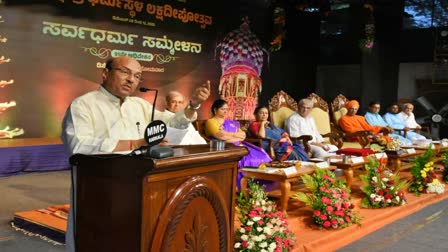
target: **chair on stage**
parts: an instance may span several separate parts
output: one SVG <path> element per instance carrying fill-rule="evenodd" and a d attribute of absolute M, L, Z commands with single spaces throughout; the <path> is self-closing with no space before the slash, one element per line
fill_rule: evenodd
<path fill-rule="evenodd" d="M 348 100 L 344 95 L 340 94 L 332 101 L 331 106 L 332 114 L 333 126 L 338 132 L 342 132 L 344 140 L 343 144 L 341 148 L 365 148 L 370 142 L 370 140 L 373 136 L 372 132 L 366 130 L 354 132 L 352 133 L 344 132 L 339 125 L 339 121 L 342 117 L 342 116 L 346 115 L 348 111 L 345 106 L 348 102 Z M 357 142 L 349 141 L 354 138 L 360 139 Z"/>
<path fill-rule="evenodd" d="M 298 113 L 298 103 L 291 97 L 285 92 L 281 90 L 274 95 L 268 102 L 268 106 L 270 113 L 270 121 L 280 128 L 284 129 L 285 124 L 285 120 L 294 113 Z M 310 154 L 311 148 L 308 142 L 313 137 L 308 135 L 304 135 L 297 138 L 290 137 L 292 141 L 297 143 L 301 143 L 307 153 Z"/>
<path fill-rule="evenodd" d="M 330 120 L 329 107 L 327 102 L 318 95 L 312 92 L 307 98 L 313 101 L 313 108 L 310 112 L 310 116 L 314 119 L 318 131 L 323 137 L 325 142 L 329 142 L 339 148 L 340 148 L 344 145 L 343 138 L 343 132 L 339 131 L 334 127 L 333 128 Z"/>
<path fill-rule="evenodd" d="M 211 140 L 206 136 L 205 131 L 205 124 L 207 120 L 197 120 L 193 122 L 193 125 L 198 132 L 202 138 L 204 138 L 207 142 L 207 143 Z"/>

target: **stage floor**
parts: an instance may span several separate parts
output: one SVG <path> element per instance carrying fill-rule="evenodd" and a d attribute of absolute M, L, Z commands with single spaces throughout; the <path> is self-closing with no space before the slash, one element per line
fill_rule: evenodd
<path fill-rule="evenodd" d="M 444 251 L 448 244 L 448 238 L 445 234 L 448 223 L 448 204 L 447 193 L 440 195 L 424 195 L 419 198 L 409 195 L 410 205 L 388 209 L 361 210 L 360 215 L 365 216 L 362 227 L 354 226 L 340 230 L 316 230 L 311 223 L 301 220 L 307 216 L 310 210 L 292 201 L 288 210 L 290 226 L 296 234 L 298 243 L 295 251 L 393 251 L 416 251 Z M 39 252 L 56 251 L 64 251 L 64 246 L 55 246 L 36 237 L 29 237 L 12 229 L 9 224 L 15 212 L 23 211 L 67 203 L 69 199 L 70 177 L 69 171 L 59 171 L 57 172 L 46 172 L 0 178 L 0 190 L 3 194 L 0 212 L 0 251 L 35 251 Z M 395 214 L 394 211 L 399 212 L 406 211 L 405 207 L 413 208 L 411 215 L 395 221 L 389 219 L 388 222 L 394 222 L 384 228 L 385 223 L 377 224 L 373 217 L 377 215 L 384 219 Z M 370 235 L 366 233 L 378 230 Z M 410 249 L 411 245 L 418 250 Z M 338 244 L 334 244 L 335 240 Z"/>

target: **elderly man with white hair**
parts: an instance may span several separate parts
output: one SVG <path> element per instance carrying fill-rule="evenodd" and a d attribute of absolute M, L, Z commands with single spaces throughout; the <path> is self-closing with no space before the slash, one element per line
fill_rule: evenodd
<path fill-rule="evenodd" d="M 322 158 L 331 155 L 330 152 L 334 152 L 338 150 L 337 146 L 325 142 L 321 135 L 318 131 L 314 120 L 309 114 L 313 106 L 313 101 L 307 98 L 299 100 L 299 109 L 298 113 L 295 113 L 285 120 L 285 128 L 291 137 L 298 137 L 304 135 L 310 135 L 314 138 L 310 141 L 311 151 L 312 157 L 318 158 Z"/>
<path fill-rule="evenodd" d="M 398 116 L 401 120 L 405 122 L 406 129 L 417 131 L 421 130 L 421 125 L 416 122 L 415 117 L 413 112 L 414 106 L 412 103 L 405 103 L 402 110 L 398 115 Z M 431 136 L 420 131 L 419 133 L 424 137 L 427 138 L 431 138 Z M 414 137 L 416 138 L 412 140 L 418 140 L 417 136 Z"/>

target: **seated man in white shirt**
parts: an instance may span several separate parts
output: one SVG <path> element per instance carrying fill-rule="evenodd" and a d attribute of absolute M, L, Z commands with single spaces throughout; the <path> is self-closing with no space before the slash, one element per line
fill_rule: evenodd
<path fill-rule="evenodd" d="M 411 129 L 419 130 L 422 128 L 421 125 L 418 124 L 415 119 L 414 112 L 413 114 L 414 105 L 410 103 L 405 103 L 404 105 L 403 103 L 403 108 L 401 112 L 398 114 L 402 121 L 403 120 L 405 122 L 406 128 Z M 427 134 L 425 134 L 425 132 L 420 131 L 419 133 L 425 137 L 426 138 L 431 138 L 431 136 Z"/>
<path fill-rule="evenodd" d="M 196 144 L 205 144 L 207 143 L 205 139 L 201 137 L 199 133 L 190 122 L 187 129 L 181 130 L 175 129 L 171 127 L 168 128 L 168 132 L 169 136 L 167 136 L 168 141 L 167 144 L 193 145 Z M 184 108 L 184 96 L 180 92 L 176 91 L 170 91 L 166 97 L 166 109 L 163 113 L 165 117 L 171 117 L 173 116 Z M 172 134 L 172 132 L 176 132 L 178 134 Z M 187 105 L 191 107 L 191 104 Z"/>
<path fill-rule="evenodd" d="M 310 141 L 311 151 L 312 157 L 318 158 L 322 158 L 331 155 L 330 152 L 335 152 L 338 148 L 334 145 L 324 142 L 324 140 L 318 131 L 314 120 L 309 114 L 313 106 L 313 101 L 309 99 L 302 99 L 299 103 L 299 113 L 295 113 L 285 120 L 285 129 L 291 137 L 298 137 L 302 135 L 310 135 L 314 138 Z"/>

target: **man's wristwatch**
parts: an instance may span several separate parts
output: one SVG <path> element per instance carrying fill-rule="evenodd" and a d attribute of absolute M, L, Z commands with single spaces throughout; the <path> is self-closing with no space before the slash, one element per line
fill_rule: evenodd
<path fill-rule="evenodd" d="M 193 106 L 192 103 L 192 101 L 190 100 L 188 105 L 187 108 L 193 110 L 198 110 L 201 106 L 201 104 L 196 105 L 198 106 Z"/>

